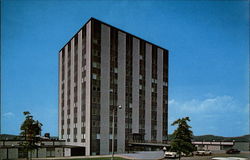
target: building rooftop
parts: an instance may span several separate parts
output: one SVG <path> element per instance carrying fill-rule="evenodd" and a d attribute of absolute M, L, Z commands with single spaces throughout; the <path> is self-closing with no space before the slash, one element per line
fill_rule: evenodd
<path fill-rule="evenodd" d="M 168 51 L 168 50 L 164 48 L 153 43 L 143 39 L 137 36 L 127 32 L 111 25 L 99 20 L 95 18 L 91 17 L 76 33 L 75 35 L 74 33 L 74 37 L 73 35 L 72 38 L 61 48 L 59 52 L 76 36 L 76 34 L 78 34 L 86 25 L 88 22 L 92 21 L 96 21 L 102 24 L 106 25 L 119 31 L 132 36 L 140 40 L 142 40 L 149 44 L 153 45 L 164 50 Z"/>

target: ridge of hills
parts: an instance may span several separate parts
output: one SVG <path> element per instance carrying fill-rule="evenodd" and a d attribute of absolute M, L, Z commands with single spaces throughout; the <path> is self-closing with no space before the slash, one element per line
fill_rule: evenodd
<path fill-rule="evenodd" d="M 241 136 L 233 137 L 227 137 L 219 136 L 211 135 L 207 135 L 193 136 L 193 141 L 229 141 L 244 142 L 250 142 L 250 134 Z M 174 138 L 173 135 L 169 134 L 171 135 L 168 135 L 170 141 Z"/>

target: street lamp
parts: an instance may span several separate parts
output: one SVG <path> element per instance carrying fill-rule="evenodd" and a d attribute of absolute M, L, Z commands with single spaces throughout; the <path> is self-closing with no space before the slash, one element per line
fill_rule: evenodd
<path fill-rule="evenodd" d="M 113 107 L 113 115 L 112 128 L 112 158 L 111 159 L 113 160 L 114 156 L 114 130 L 115 124 L 114 126 L 115 120 L 113 119 L 115 119 L 114 115 L 115 117 L 115 110 L 118 108 L 118 109 L 122 109 L 122 107 L 123 106 L 119 105 L 117 107 Z"/>

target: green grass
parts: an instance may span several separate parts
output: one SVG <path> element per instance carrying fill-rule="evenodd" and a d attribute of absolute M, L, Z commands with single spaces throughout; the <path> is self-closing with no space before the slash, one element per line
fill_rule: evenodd
<path fill-rule="evenodd" d="M 69 159 L 72 160 L 111 160 L 111 157 L 101 157 L 99 158 L 85 158 L 73 159 Z M 114 157 L 114 160 L 126 160 L 128 159 L 118 157 Z"/>

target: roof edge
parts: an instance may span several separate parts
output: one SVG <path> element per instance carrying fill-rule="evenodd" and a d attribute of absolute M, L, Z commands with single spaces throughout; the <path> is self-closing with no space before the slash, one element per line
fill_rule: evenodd
<path fill-rule="evenodd" d="M 103 24 L 113 28 L 126 34 L 128 34 L 136 38 L 144 41 L 149 44 L 153 45 L 159 48 L 167 51 L 168 53 L 169 51 L 169 50 L 162 47 L 146 40 L 139 37 L 133 34 L 127 32 L 123 30 L 111 25 L 107 23 L 97 19 L 93 17 L 90 17 L 88 21 L 84 23 L 84 25 L 76 32 L 77 33 L 73 35 L 71 39 L 68 41 L 67 42 L 59 51 L 60 53 L 62 49 L 76 36 L 74 35 L 78 34 L 83 28 L 84 26 L 85 28 L 86 24 L 87 24 L 91 21 L 93 21 L 91 20 L 97 21 Z"/>

